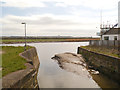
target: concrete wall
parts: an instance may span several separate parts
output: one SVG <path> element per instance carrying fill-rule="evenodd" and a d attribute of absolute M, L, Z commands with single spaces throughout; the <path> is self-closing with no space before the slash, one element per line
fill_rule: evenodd
<path fill-rule="evenodd" d="M 93 65 L 95 69 L 99 70 L 100 72 L 105 74 L 112 79 L 118 82 L 119 84 L 120 82 L 120 58 L 117 58 L 109 56 L 102 54 L 97 53 L 84 49 L 80 47 L 78 49 L 78 54 L 83 54 L 81 55 L 85 58 L 86 62 L 90 65 Z"/>
<path fill-rule="evenodd" d="M 35 69 L 38 70 L 40 62 L 39 64 L 39 61 L 36 49 L 34 48 L 32 48 L 20 54 L 20 56 L 21 56 L 27 60 L 27 61 L 32 63 Z"/>
<path fill-rule="evenodd" d="M 39 61 L 36 50 L 35 48 L 32 48 L 22 53 L 20 53 L 20 56 L 26 59 L 27 61 L 27 63 L 25 64 L 27 68 L 23 70 L 21 70 L 11 73 L 7 75 L 2 78 L 2 84 L 3 88 L 36 88 L 40 87 L 38 86 L 37 77 L 37 76 L 39 65 L 40 64 Z"/>
<path fill-rule="evenodd" d="M 38 84 L 37 77 L 39 66 L 40 65 L 39 60 L 36 49 L 34 48 L 32 48 L 28 50 L 22 53 L 21 52 L 21 56 L 27 60 L 29 64 L 30 62 L 31 66 L 32 64 L 34 68 L 33 67 L 34 74 L 33 72 L 30 76 L 29 74 L 30 77 L 28 77 L 30 78 L 26 77 L 27 78 L 29 79 L 25 82 L 25 85 L 24 83 L 22 87 L 24 88 L 39 88 Z M 24 81 L 26 79 L 23 79 L 23 83 Z M 28 76 L 27 74 L 26 76 Z M 31 68 L 31 67 L 30 66 L 30 68 Z M 31 86 L 32 87 L 30 87 L 30 86 Z"/>

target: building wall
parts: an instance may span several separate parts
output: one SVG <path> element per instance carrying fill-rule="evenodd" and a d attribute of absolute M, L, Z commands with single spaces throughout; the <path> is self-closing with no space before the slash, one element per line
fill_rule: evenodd
<path fill-rule="evenodd" d="M 119 0 L 118 7 L 118 26 L 120 29 L 120 2 Z"/>
<path fill-rule="evenodd" d="M 104 40 L 104 37 L 109 37 L 109 40 L 114 40 L 114 37 L 117 36 L 117 40 L 120 40 L 120 35 L 102 35 L 102 40 Z"/>

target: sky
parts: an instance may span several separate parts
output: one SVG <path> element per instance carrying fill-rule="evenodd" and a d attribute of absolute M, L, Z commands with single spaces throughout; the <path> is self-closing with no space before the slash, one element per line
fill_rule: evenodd
<path fill-rule="evenodd" d="M 0 29 L 1 27 L 0 35 L 5 36 L 24 36 L 24 25 L 20 23 L 25 22 L 27 25 L 27 36 L 73 36 L 86 37 L 97 36 L 96 33 L 100 31 L 101 17 L 101 11 L 102 13 L 102 23 L 109 25 L 110 24 L 116 24 L 118 21 L 118 4 L 119 0 L 0 0 Z"/>

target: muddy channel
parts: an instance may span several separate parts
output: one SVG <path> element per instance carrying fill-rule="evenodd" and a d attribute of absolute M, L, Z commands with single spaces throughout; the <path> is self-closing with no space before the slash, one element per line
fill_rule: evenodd
<path fill-rule="evenodd" d="M 94 67 L 90 66 L 87 64 L 82 56 L 83 55 L 71 53 L 68 52 L 66 53 L 57 54 L 53 57 L 51 58 L 56 61 L 57 61 L 58 64 L 60 68 L 72 73 L 73 73 L 79 76 L 80 79 L 81 77 L 82 83 L 80 83 L 80 87 L 84 85 L 86 85 L 86 88 L 93 88 L 94 85 L 97 88 L 103 88 L 101 89 L 108 88 L 120 88 L 120 86 L 116 83 L 113 81 L 107 82 L 110 80 L 103 75 L 104 74 L 99 73 L 99 71 L 95 70 Z"/>

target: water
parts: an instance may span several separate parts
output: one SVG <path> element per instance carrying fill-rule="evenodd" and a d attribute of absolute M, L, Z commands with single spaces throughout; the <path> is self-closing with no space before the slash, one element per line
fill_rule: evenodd
<path fill-rule="evenodd" d="M 97 75 L 92 75 L 92 78 L 86 78 L 87 75 L 82 76 L 65 70 L 60 68 L 58 64 L 53 60 L 50 58 L 52 57 L 56 54 L 67 52 L 77 53 L 77 48 L 82 45 L 88 45 L 88 42 L 62 42 L 58 43 L 32 43 L 27 45 L 35 46 L 36 47 L 40 62 L 40 66 L 38 74 L 38 81 L 40 88 L 97 88 L 101 87 L 101 88 L 105 87 L 109 88 L 114 87 L 119 87 L 119 85 L 113 81 L 109 79 L 105 76 L 101 74 Z M 12 44 L 12 46 L 18 46 L 18 45 L 22 46 L 25 44 Z M 11 44 L 8 45 L 11 46 Z M 81 72 L 82 74 L 82 69 Z"/>
<path fill-rule="evenodd" d="M 80 46 L 80 43 L 51 43 L 47 44 L 43 43 L 44 44 L 36 45 L 36 49 L 37 48 L 39 54 L 40 64 L 39 72 L 38 77 L 38 81 L 41 89 L 42 88 L 83 88 L 87 87 L 90 88 L 90 87 L 94 88 L 98 87 L 94 81 L 90 79 L 82 77 L 70 72 L 68 72 L 60 68 L 58 64 L 53 60 L 50 58 L 52 57 L 56 54 L 60 53 L 69 52 L 77 53 L 77 47 Z M 81 43 L 81 45 L 85 45 L 86 44 L 87 46 L 87 43 Z"/>

